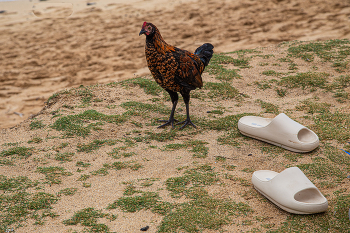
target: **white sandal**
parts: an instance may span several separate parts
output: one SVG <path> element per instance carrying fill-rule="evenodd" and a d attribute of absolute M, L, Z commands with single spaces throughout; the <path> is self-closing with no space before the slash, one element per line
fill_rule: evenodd
<path fill-rule="evenodd" d="M 317 188 L 304 174 L 298 167 L 291 167 L 279 173 L 268 170 L 255 171 L 252 177 L 252 181 L 254 188 L 271 201 L 282 209 L 288 212 L 298 214 L 312 214 L 326 211 L 328 207 L 328 201 Z"/>
<path fill-rule="evenodd" d="M 302 153 L 311 151 L 318 147 L 319 143 L 319 139 L 317 135 L 312 131 L 304 126 L 296 122 L 283 113 L 282 113 L 274 118 L 265 118 L 254 116 L 246 116 L 241 118 L 238 122 L 238 128 L 242 134 L 259 140 L 267 142 L 274 145 L 279 146 L 288 150 L 296 152 L 302 152 Z"/>

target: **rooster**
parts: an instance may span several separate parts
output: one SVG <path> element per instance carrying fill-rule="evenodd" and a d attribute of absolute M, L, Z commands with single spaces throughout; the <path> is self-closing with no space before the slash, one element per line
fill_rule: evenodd
<path fill-rule="evenodd" d="M 176 106 L 178 102 L 178 91 L 182 95 L 186 108 L 186 113 L 187 117 L 185 121 L 176 124 L 183 124 L 180 129 L 182 129 L 188 125 L 191 125 L 196 128 L 195 124 L 191 123 L 189 112 L 190 91 L 203 86 L 202 78 L 201 75 L 205 68 L 208 64 L 212 56 L 214 47 L 211 43 L 206 43 L 196 49 L 194 53 L 183 50 L 170 45 L 165 42 L 156 26 L 152 23 L 144 22 L 139 35 L 146 34 L 146 43 L 145 50 L 146 58 L 149 69 L 155 80 L 159 85 L 169 93 L 172 103 L 172 109 L 169 120 L 160 120 L 166 122 L 158 127 L 159 128 L 170 125 L 174 128 L 174 122 L 178 122 L 174 117 Z"/>

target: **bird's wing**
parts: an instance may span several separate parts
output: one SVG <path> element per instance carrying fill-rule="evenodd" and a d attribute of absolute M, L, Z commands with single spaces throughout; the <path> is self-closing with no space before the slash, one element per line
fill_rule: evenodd
<path fill-rule="evenodd" d="M 175 48 L 177 49 L 173 52 L 172 52 L 177 63 L 177 70 L 175 76 L 175 81 L 181 85 L 191 90 L 195 89 L 196 87 L 201 88 L 203 85 L 201 74 L 204 69 L 204 67 L 198 56 L 191 53 L 187 51 Z"/>

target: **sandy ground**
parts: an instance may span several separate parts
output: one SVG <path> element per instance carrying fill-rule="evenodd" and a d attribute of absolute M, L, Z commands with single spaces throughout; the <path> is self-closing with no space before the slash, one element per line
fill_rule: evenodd
<path fill-rule="evenodd" d="M 241 79 L 234 79 L 233 84 L 238 90 L 249 97 L 243 103 L 235 100 L 215 100 L 203 103 L 200 98 L 191 98 L 191 114 L 198 119 L 204 115 L 212 121 L 216 115 L 209 115 L 208 111 L 217 110 L 219 105 L 225 109 L 224 116 L 248 112 L 259 114 L 264 111 L 256 100 L 267 101 L 279 107 L 280 112 L 288 112 L 292 118 L 307 126 L 313 125 L 306 112 L 294 110 L 305 99 L 318 98 L 320 102 L 330 103 L 332 111 L 337 110 L 349 113 L 348 101 L 338 103 L 330 92 L 292 89 L 285 98 L 278 97 L 274 91 L 258 89 L 254 82 L 275 78 L 261 75 L 263 70 L 276 70 L 283 73 L 290 72 L 288 64 L 277 60 L 286 56 L 287 45 L 276 46 L 279 42 L 295 40 L 318 40 L 350 38 L 350 2 L 342 0 L 315 0 L 217 1 L 213 0 L 189 1 L 150 0 L 146 1 L 128 0 L 117 1 L 103 0 L 90 2 L 66 0 L 64 4 L 51 1 L 21 1 L 20 8 L 17 2 L 0 2 L 0 27 L 0 129 L 0 142 L 1 150 L 7 149 L 6 143 L 20 142 L 20 146 L 35 147 L 31 159 L 19 159 L 15 166 L 1 166 L 0 174 L 12 177 L 22 175 L 33 179 L 44 179 L 44 175 L 35 171 L 38 166 L 61 166 L 72 172 L 72 176 L 62 178 L 62 184 L 43 187 L 43 191 L 54 194 L 64 188 L 79 187 L 75 196 L 62 196 L 59 202 L 53 206 L 59 217 L 46 222 L 43 226 L 28 224 L 15 232 L 70 232 L 83 230 L 82 226 L 64 226 L 61 221 L 72 217 L 73 213 L 87 207 L 105 210 L 106 206 L 122 196 L 126 186 L 122 181 L 138 182 L 146 178 L 158 178 L 154 185 L 143 189 L 147 191 L 158 191 L 164 201 L 174 201 L 163 186 L 167 178 L 180 176 L 179 167 L 193 167 L 197 164 L 209 163 L 219 171 L 250 182 L 252 170 L 268 169 L 280 172 L 287 166 L 309 163 L 317 156 L 325 157 L 323 147 L 312 153 L 297 158 L 298 162 L 292 162 L 281 155 L 275 156 L 269 152 L 261 152 L 264 143 L 244 137 L 240 148 L 219 144 L 217 140 L 227 132 L 211 130 L 202 135 L 192 128 L 177 135 L 173 141 L 141 143 L 134 147 L 127 148 L 127 152 L 134 152 L 133 157 L 119 159 L 126 162 L 137 161 L 144 167 L 138 171 L 127 169 L 119 171 L 111 170 L 108 176 L 93 176 L 87 181 L 92 184 L 91 188 L 84 188 L 78 178 L 83 174 L 88 174 L 115 160 L 108 154 L 115 146 L 124 146 L 123 142 L 138 136 L 146 137 L 147 130 L 156 133 L 167 132 L 171 129 L 160 130 L 151 125 L 151 119 L 168 117 L 164 114 L 150 113 L 145 117 L 135 116 L 123 125 L 106 124 L 102 126 L 103 130 L 93 131 L 89 137 L 63 138 L 62 133 L 49 127 L 57 119 L 56 112 L 66 115 L 92 109 L 108 115 L 126 112 L 120 105 L 131 100 L 152 104 L 155 97 L 144 93 L 142 89 L 135 85 L 128 88 L 100 85 L 91 88 L 95 99 L 103 100 L 90 103 L 88 108 L 76 107 L 82 103 L 77 89 L 71 89 L 70 95 L 62 94 L 41 111 L 37 118 L 46 125 L 43 129 L 31 130 L 30 124 L 33 120 L 24 120 L 40 111 L 49 97 L 61 90 L 92 84 L 104 84 L 149 74 L 144 55 L 145 38 L 138 36 L 142 23 L 148 21 L 156 24 L 168 44 L 192 51 L 205 42 L 213 43 L 216 53 L 258 48 L 263 56 L 253 56 L 250 69 L 240 69 Z M 244 187 L 239 180 L 222 179 L 224 183 L 207 187 L 209 194 L 217 197 L 228 198 L 238 202 L 247 202 L 255 212 L 247 217 L 253 222 L 250 226 L 244 225 L 245 217 L 236 217 L 234 224 L 223 227 L 228 232 L 250 231 L 255 227 L 266 231 L 256 217 L 266 218 L 265 223 L 277 227 L 290 216 L 257 194 L 250 183 Z M 113 223 L 103 219 L 113 232 L 137 232 L 146 225 L 152 226 L 148 232 L 155 232 L 162 219 L 160 215 L 145 210 L 131 214 L 118 210 L 108 211 L 119 216 Z M 207 158 L 196 159 L 188 148 L 175 151 L 164 151 L 164 145 L 171 143 L 184 143 L 192 139 L 205 141 L 209 150 Z M 77 152 L 78 145 L 91 143 L 95 139 L 108 139 L 119 140 L 117 145 L 107 145 L 91 153 Z M 328 72 L 331 78 L 340 76 L 330 62 L 325 63 L 318 58 L 312 64 L 321 72 Z M 336 189 L 349 189 L 350 183 L 346 180 L 336 188 L 322 188 L 321 191 L 331 199 Z M 65 152 L 74 154 L 73 161 L 62 163 L 54 159 L 54 155 Z M 300 73 L 312 70 L 309 63 L 300 59 L 294 59 Z M 77 161 L 90 162 L 92 166 L 79 173 L 75 165 Z M 203 82 L 219 82 L 207 73 L 203 73 Z M 224 170 L 224 164 L 237 166 L 234 171 Z M 43 138 L 42 142 L 37 144 L 29 143 L 33 138 Z M 196 90 L 198 96 L 208 94 L 208 90 Z M 183 114 L 184 106 L 181 102 L 176 114 Z M 216 161 L 216 155 L 227 158 L 226 162 Z M 170 107 L 169 101 L 161 99 L 159 103 Z M 131 122 L 140 122 L 144 128 L 140 128 Z M 272 113 L 261 113 L 266 117 L 274 117 Z M 277 68 L 273 63 L 282 63 Z M 316 185 L 320 184 L 322 180 L 316 180 Z M 230 54 L 237 59 L 238 54 Z M 343 146 L 334 142 L 334 146 Z M 62 147 L 65 142 L 68 146 Z"/>
<path fill-rule="evenodd" d="M 157 25 L 166 41 L 174 46 L 193 51 L 204 42 L 211 42 L 215 47 L 215 52 L 225 52 L 275 44 L 283 41 L 298 40 L 317 40 L 350 38 L 350 1 L 337 0 L 307 1 L 302 0 L 236 1 L 173 1 L 159 0 L 139 1 L 135 0 L 127 1 L 98 0 L 94 1 L 48 1 L 42 2 L 34 1 L 20 1 L 0 2 L 0 39 L 0 128 L 12 127 L 40 110 L 49 96 L 60 90 L 71 87 L 116 81 L 149 74 L 144 56 L 144 38 L 137 36 L 143 21 L 150 21 Z"/>
<path fill-rule="evenodd" d="M 295 111 L 306 99 L 330 104 L 330 111 L 350 114 L 349 99 L 339 103 L 334 97 L 334 93 L 320 89 L 313 91 L 308 88 L 291 88 L 282 99 L 273 88 L 264 90 L 257 87 L 256 81 L 261 83 L 280 78 L 273 76 L 262 75 L 263 71 L 273 70 L 282 74 L 291 73 L 289 62 L 280 62 L 287 57 L 287 50 L 294 42 L 258 48 L 245 56 L 249 58 L 249 68 L 242 68 L 237 72 L 243 77 L 234 79 L 230 82 L 245 98 L 223 98 L 219 96 L 213 99 L 209 99 L 209 91 L 205 88 L 191 92 L 190 110 L 192 119 L 198 128 L 189 127 L 183 130 L 157 129 L 156 119 L 167 119 L 170 109 L 170 101 L 161 94 L 157 96 L 148 94 L 137 85 L 130 84 L 98 85 L 68 89 L 51 99 L 44 109 L 32 119 L 26 120 L 20 124 L 9 129 L 0 129 L 1 152 L 17 146 L 33 148 L 33 154 L 25 159 L 15 155 L 0 157 L 13 161 L 14 166 L 1 165 L 0 174 L 9 177 L 25 176 L 32 180 L 38 180 L 42 182 L 40 190 L 28 190 L 34 192 L 43 192 L 56 195 L 59 191 L 68 188 L 77 188 L 77 192 L 72 196 L 60 195 L 59 201 L 51 207 L 58 216 L 52 219 L 48 217 L 44 219 L 44 225 L 34 225 L 34 220 L 29 218 L 21 228 L 15 229 L 16 233 L 39 232 L 83 232 L 84 228 L 81 224 L 64 226 L 63 221 L 71 218 L 76 213 L 85 208 L 94 208 L 103 212 L 116 215 L 117 220 L 98 219 L 98 223 L 105 223 L 111 232 L 130 233 L 141 232 L 140 227 L 151 226 L 147 232 L 155 233 L 165 217 L 148 210 L 143 210 L 132 213 L 124 212 L 120 208 L 107 210 L 107 206 L 122 197 L 128 184 L 133 184 L 138 190 L 158 193 L 162 201 L 173 203 L 185 203 L 190 200 L 183 197 L 179 199 L 171 198 L 170 192 L 166 188 L 166 181 L 170 178 L 183 176 L 186 169 L 191 169 L 203 164 L 210 165 L 218 175 L 220 181 L 204 187 L 208 194 L 218 199 L 230 200 L 247 204 L 254 211 L 246 215 L 237 214 L 229 224 L 223 226 L 221 231 L 203 229 L 202 233 L 230 232 L 266 232 L 279 227 L 294 215 L 279 209 L 256 191 L 250 181 L 254 170 L 270 170 L 281 172 L 287 167 L 311 163 L 319 158 L 329 162 L 326 145 L 332 145 L 336 148 L 345 148 L 349 141 L 343 143 L 321 139 L 320 147 L 310 153 L 302 154 L 290 152 L 247 137 L 239 137 L 231 140 L 238 142 L 239 146 L 221 144 L 217 139 L 226 137 L 228 132 L 237 133 L 236 127 L 229 122 L 227 130 L 211 130 L 200 124 L 202 118 L 211 121 L 242 113 L 260 114 L 265 117 L 274 117 L 275 113 L 266 113 L 257 100 L 263 100 L 278 107 L 279 112 L 287 113 L 291 118 L 310 128 L 315 127 L 311 114 L 304 110 Z M 90 109 L 106 115 L 122 115 L 130 109 L 121 106 L 132 101 L 137 103 L 169 108 L 165 113 L 138 110 L 120 124 L 85 119 L 83 124 L 86 129 L 88 124 L 95 123 L 100 129 L 91 131 L 87 137 L 75 136 L 66 138 L 64 132 L 53 129 L 52 125 L 64 116 L 77 115 Z M 348 211 L 346 207 L 341 210 L 335 208 L 336 193 L 350 191 L 350 179 L 345 178 L 348 174 L 347 160 L 340 150 L 333 153 L 338 156 L 341 164 L 329 163 L 330 167 L 334 166 L 345 172 L 344 179 L 334 185 L 324 185 L 334 182 L 334 174 L 328 171 L 326 176 L 318 178 L 309 174 L 309 178 L 327 198 L 330 204 L 327 212 L 299 219 L 301 224 L 314 220 L 319 223 L 332 221 L 337 212 Z M 325 62 L 316 55 L 312 63 L 298 58 L 293 58 L 299 72 L 303 73 L 313 71 L 329 73 L 329 83 L 341 75 L 349 75 L 349 71 L 337 72 L 332 62 Z M 60 184 L 45 184 L 45 176 L 37 171 L 38 167 L 50 167 L 58 166 L 73 174 L 69 176 L 62 176 Z M 192 140 L 202 141 L 208 150 L 207 155 L 200 158 L 195 156 L 191 148 L 183 148 L 175 150 L 165 150 L 168 144 L 186 144 Z M 138 171 L 127 168 L 119 170 L 109 169 L 106 175 L 92 175 L 95 171 L 115 162 L 136 163 L 142 166 Z M 90 151 L 78 151 L 79 146 L 91 144 L 95 140 L 113 140 L 116 144 L 104 144 L 100 148 Z M 175 114 L 176 118 L 184 117 L 185 105 L 180 100 Z M 149 135 L 170 135 L 174 137 L 165 137 L 161 140 L 142 140 Z M 204 83 L 214 82 L 219 83 L 215 76 L 204 73 L 203 78 Z M 62 162 L 54 157 L 64 153 L 71 154 L 71 161 Z M 89 93 L 93 97 L 88 104 L 83 102 L 84 93 Z M 120 158 L 112 157 L 111 152 L 116 148 L 120 149 Z M 39 121 L 43 124 L 42 128 L 32 129 L 31 124 Z M 91 164 L 87 168 L 76 167 L 78 161 Z M 82 175 L 91 175 L 86 181 L 78 181 Z M 148 179 L 154 183 L 149 186 L 141 186 Z M 209 113 L 221 109 L 222 115 Z M 91 187 L 83 187 L 84 182 L 91 184 Z M 228 68 L 233 69 L 240 68 L 231 64 Z M 122 156 L 121 153 L 130 153 L 130 157 Z M 238 54 L 228 54 L 234 58 L 238 58 Z M 350 92 L 349 85 L 343 91 Z M 39 143 L 30 142 L 39 138 Z M 153 80 L 149 75 L 144 79 Z M 228 171 L 227 166 L 235 166 Z M 312 228 L 304 232 L 313 232 Z M 350 229 L 333 232 L 344 232 Z"/>

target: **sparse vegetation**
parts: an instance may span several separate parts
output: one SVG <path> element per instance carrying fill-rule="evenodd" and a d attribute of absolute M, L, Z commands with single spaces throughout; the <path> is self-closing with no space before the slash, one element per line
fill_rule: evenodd
<path fill-rule="evenodd" d="M 45 178 L 49 184 L 59 184 L 62 182 L 61 177 L 64 176 L 70 176 L 73 174 L 69 172 L 66 172 L 64 168 L 62 167 L 51 166 L 49 167 L 38 167 L 36 171 L 36 172 L 41 173 L 45 175 Z"/>
<path fill-rule="evenodd" d="M 209 97 L 211 98 L 228 99 L 232 99 L 236 97 L 237 97 L 238 93 L 239 93 L 237 89 L 232 86 L 228 83 L 215 83 L 207 82 L 204 86 L 204 88 L 210 90 L 208 94 Z"/>
<path fill-rule="evenodd" d="M 114 221 L 117 217 L 117 216 L 109 214 L 104 213 L 103 214 L 101 210 L 96 210 L 93 208 L 89 207 L 81 210 L 74 214 L 72 218 L 62 221 L 66 225 L 75 225 L 80 224 L 83 226 L 85 226 L 88 231 L 91 232 L 95 233 L 100 232 L 110 232 L 109 228 L 106 224 L 100 223 L 98 223 L 98 219 L 101 218 L 106 218 L 110 220 L 110 221 Z"/>
<path fill-rule="evenodd" d="M 206 70 L 207 70 L 209 74 L 214 75 L 218 80 L 225 81 L 230 81 L 235 78 L 239 78 L 241 77 L 237 72 L 236 70 L 232 69 L 228 69 L 224 68 L 223 64 L 233 64 L 240 67 L 245 67 L 249 64 L 248 59 L 245 58 L 241 59 L 235 59 L 229 56 L 222 54 L 216 54 L 214 53 L 209 65 L 208 66 Z"/>
<path fill-rule="evenodd" d="M 67 231 L 76 232 L 107 232 L 118 231 L 116 218 L 129 221 L 133 228 L 127 230 L 136 231 L 147 224 L 153 232 L 233 232 L 240 231 L 263 232 L 350 232 L 348 214 L 350 198 L 346 189 L 350 170 L 350 130 L 349 94 L 350 80 L 349 67 L 350 43 L 348 39 L 316 42 L 281 42 L 279 49 L 287 52 L 270 54 L 271 50 L 243 50 L 222 54 L 215 54 L 204 76 L 204 88 L 194 91 L 189 105 L 193 112 L 192 121 L 198 126 L 182 129 L 167 127 L 159 129 L 159 120 L 167 120 L 171 109 L 169 95 L 150 77 L 139 77 L 108 85 L 84 86 L 57 93 L 50 98 L 46 107 L 36 118 L 30 119 L 15 128 L 2 130 L 0 137 L 0 232 L 35 230 L 41 232 L 51 219 L 57 216 L 55 209 L 68 201 L 86 202 L 85 195 L 96 196 L 96 201 L 109 196 L 112 191 L 115 198 L 96 209 L 86 205 L 80 209 L 64 208 L 68 216 L 54 223 Z M 310 215 L 295 215 L 277 211 L 275 205 L 269 202 L 252 187 L 251 176 L 254 171 L 264 169 L 280 171 L 291 166 L 298 166 L 328 199 L 329 207 L 326 213 Z M 246 115 L 268 117 L 284 112 L 316 133 L 320 140 L 319 148 L 309 153 L 294 153 L 279 147 L 244 136 L 239 132 L 237 125 L 240 118 Z M 174 117 L 181 122 L 186 116 L 181 95 Z M 277 217 L 261 216 L 255 209 L 261 202 L 268 213 L 274 213 Z M 151 214 L 138 223 L 139 216 Z M 273 164 L 270 169 L 265 164 Z"/>
<path fill-rule="evenodd" d="M 12 157 L 17 155 L 18 156 L 21 158 L 27 158 L 32 155 L 32 153 L 34 149 L 32 146 L 31 148 L 25 147 L 13 147 L 7 150 L 4 150 L 0 152 L 0 157 Z"/>
<path fill-rule="evenodd" d="M 305 73 L 299 73 L 295 75 L 291 76 L 282 77 L 280 83 L 279 81 L 279 85 L 284 86 L 290 88 L 300 88 L 304 89 L 308 88 L 312 91 L 316 90 L 318 88 L 322 88 L 322 89 L 326 88 L 327 82 L 328 84 L 327 78 L 330 74 L 322 73 L 309 72 Z"/>
<path fill-rule="evenodd" d="M 86 145 L 84 144 L 78 144 L 78 147 L 77 151 L 80 152 L 90 152 L 94 150 L 97 150 L 105 144 L 110 145 L 115 145 L 115 140 L 99 140 L 97 139 Z"/>
<path fill-rule="evenodd" d="M 260 102 L 261 108 L 265 109 L 265 112 L 268 113 L 272 113 L 276 115 L 280 114 L 279 113 L 278 107 L 276 105 L 263 101 L 259 99 L 257 101 L 259 104 Z"/>
<path fill-rule="evenodd" d="M 42 123 L 42 120 L 35 120 L 30 123 L 30 128 L 31 130 L 40 129 L 46 126 L 45 125 L 45 124 Z"/>
<path fill-rule="evenodd" d="M 101 130 L 100 126 L 107 122 L 107 123 L 120 124 L 126 120 L 126 116 L 120 115 L 107 115 L 98 112 L 94 110 L 88 110 L 76 115 L 70 115 L 61 117 L 53 123 L 52 128 L 58 131 L 63 131 L 63 135 L 66 137 L 80 136 L 85 137 L 90 134 L 91 129 L 94 130 Z M 85 124 L 89 122 L 92 123 Z"/>
<path fill-rule="evenodd" d="M 0 232 L 8 232 L 9 229 L 16 229 L 22 226 L 27 221 L 30 219 L 35 225 L 43 225 L 46 218 L 49 217 L 53 218 L 58 215 L 51 211 L 53 204 L 57 203 L 58 199 L 55 195 L 43 192 L 32 192 L 27 190 L 38 186 L 38 181 L 32 181 L 28 178 L 22 176 L 9 178 L 0 174 L 0 189 L 2 193 L 0 195 Z"/>
<path fill-rule="evenodd" d="M 165 91 L 153 80 L 148 79 L 139 77 L 137 78 L 131 79 L 120 82 L 121 85 L 124 86 L 131 86 L 136 85 L 143 89 L 147 95 L 148 94 L 155 96 L 159 96 L 161 93 L 165 93 Z"/>

